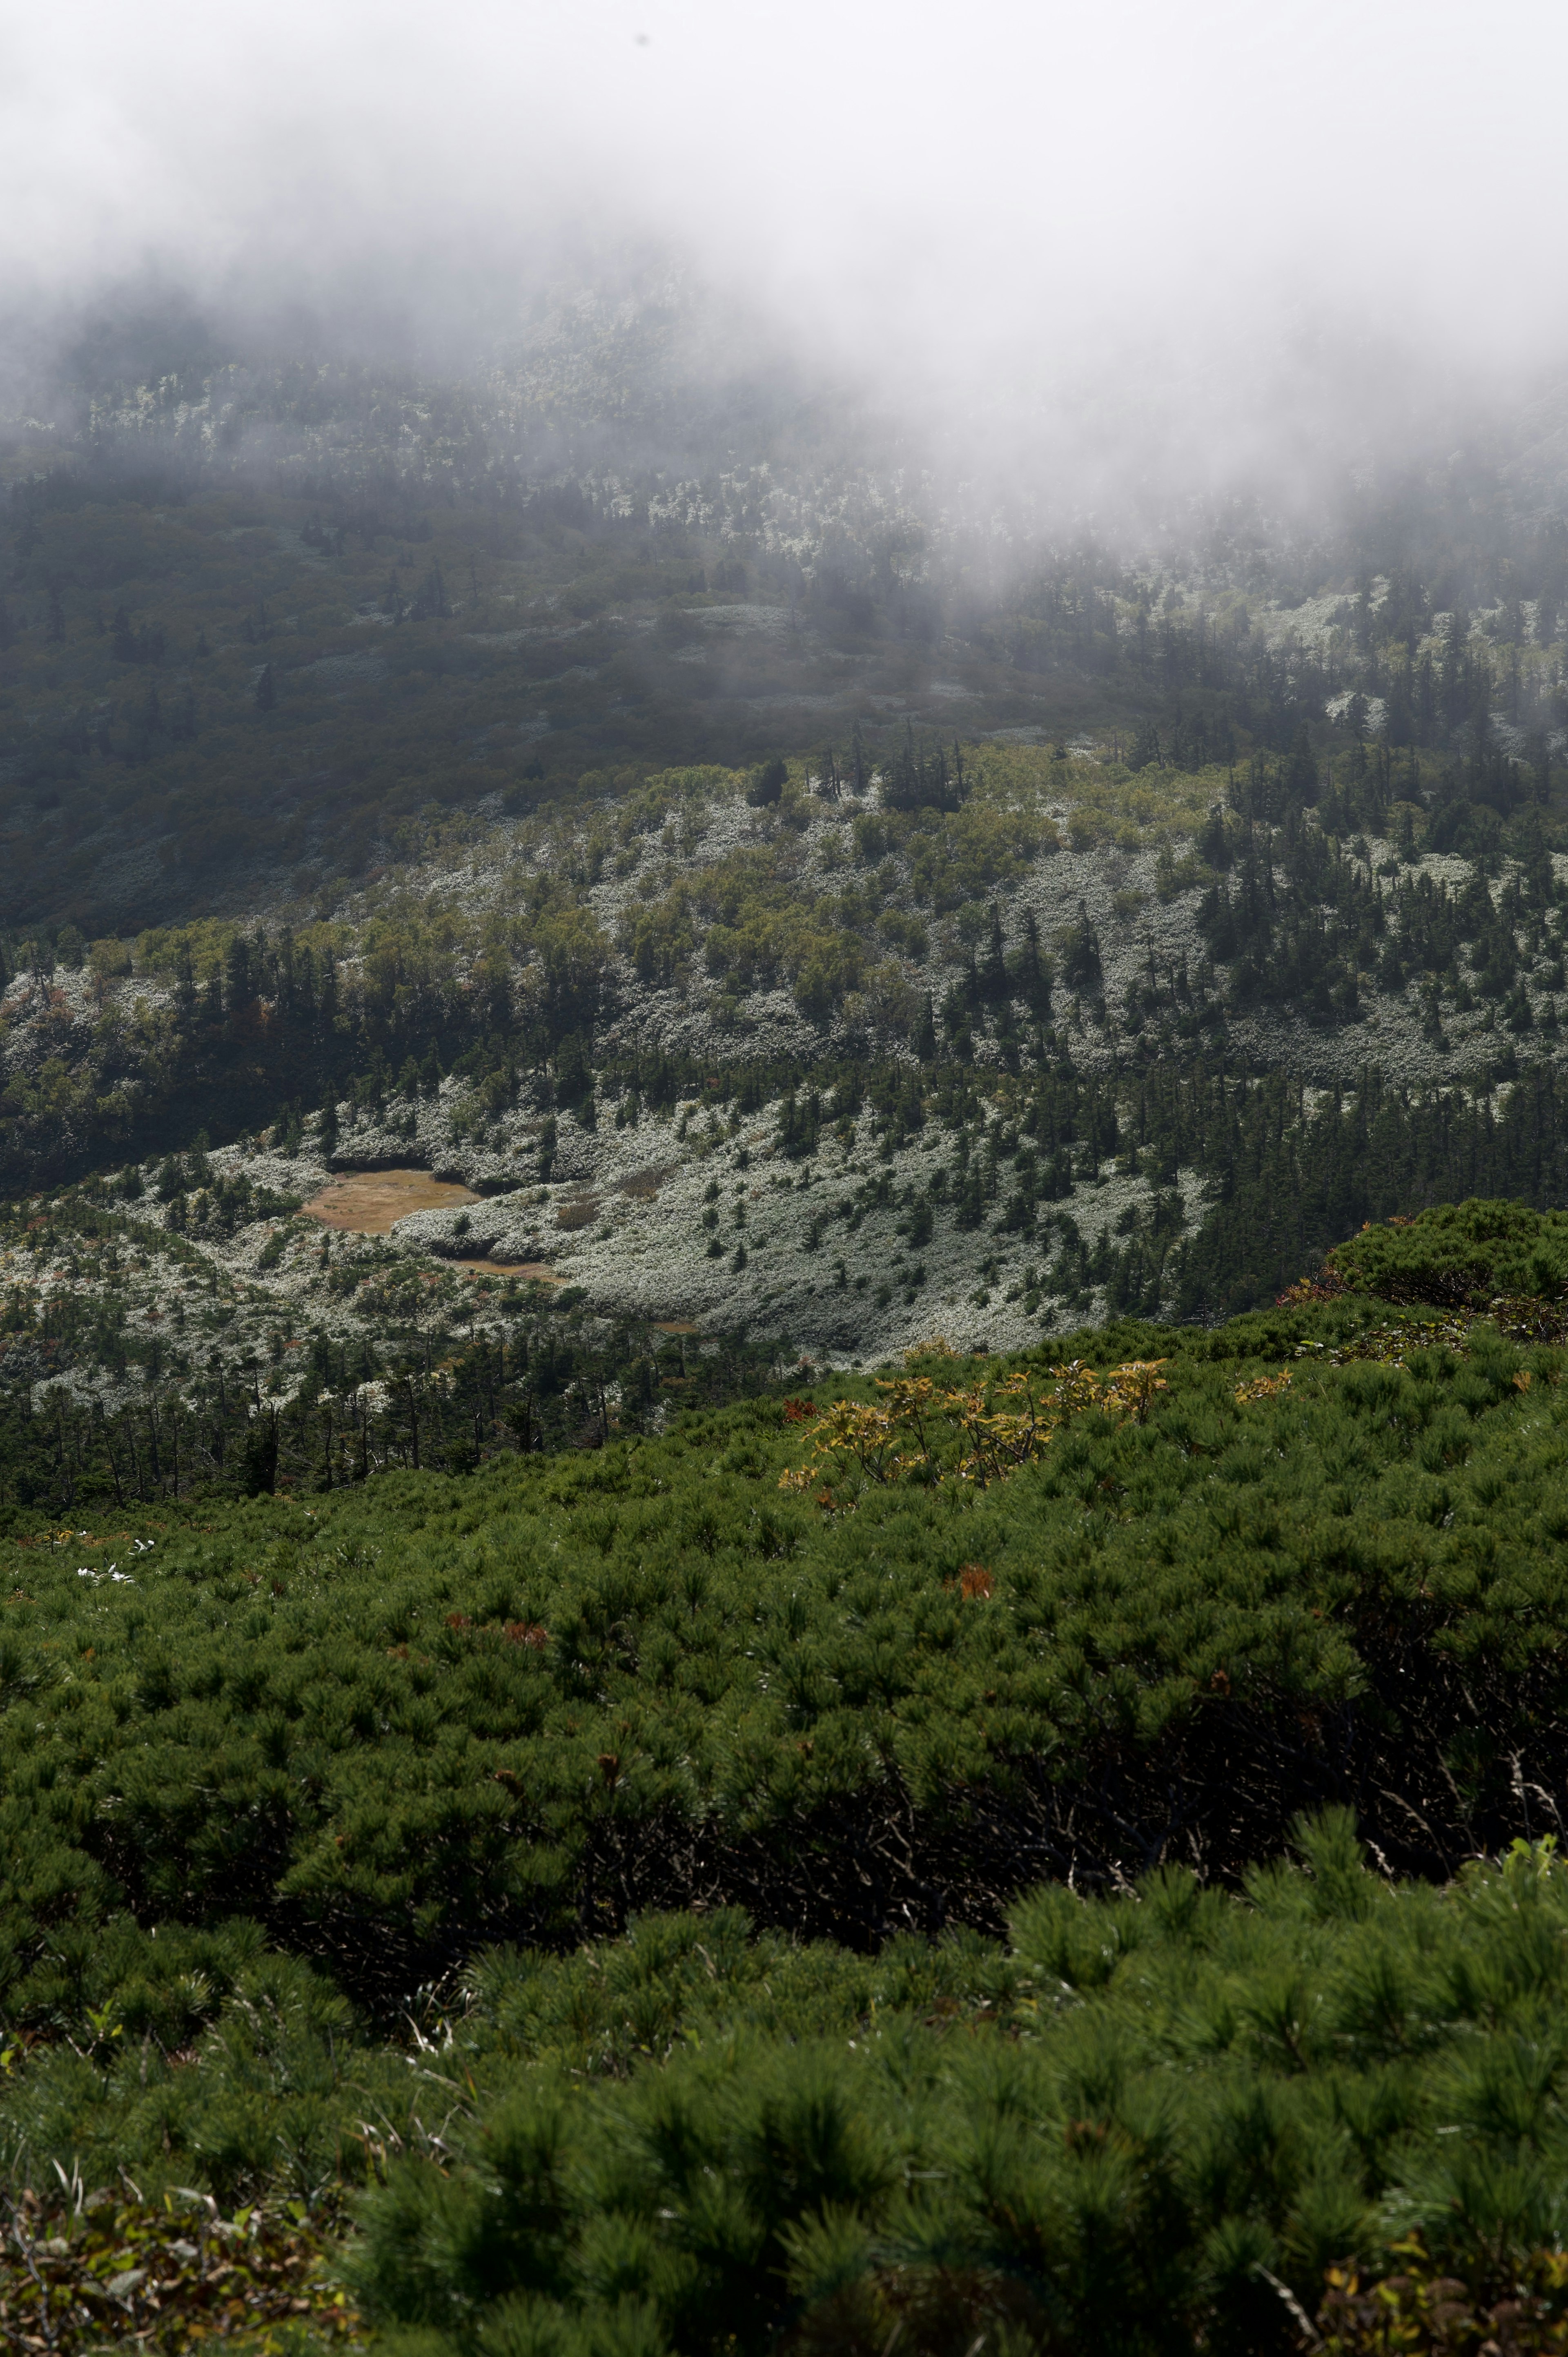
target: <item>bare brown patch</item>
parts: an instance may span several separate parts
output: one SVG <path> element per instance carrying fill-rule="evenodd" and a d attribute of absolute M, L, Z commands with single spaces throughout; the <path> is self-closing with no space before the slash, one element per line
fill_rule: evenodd
<path fill-rule="evenodd" d="M 635 1200 L 645 1201 L 654 1198 L 660 1187 L 676 1166 L 666 1165 L 649 1168 L 631 1174 L 618 1184 L 617 1192 Z"/>
<path fill-rule="evenodd" d="M 556 1208 L 556 1224 L 561 1230 L 576 1232 L 590 1226 L 596 1221 L 599 1207 L 596 1200 L 590 1195 L 559 1203 Z"/>
<path fill-rule="evenodd" d="M 653 1321 L 654 1330 L 671 1334 L 693 1334 L 700 1330 L 696 1323 L 689 1320 L 671 1320 L 668 1321 Z"/>
<path fill-rule="evenodd" d="M 328 1228 L 373 1234 L 387 1234 L 398 1221 L 416 1211 L 450 1208 L 477 1202 L 481 1199 L 460 1184 L 435 1179 L 429 1171 L 408 1168 L 338 1174 L 302 1210 Z"/>

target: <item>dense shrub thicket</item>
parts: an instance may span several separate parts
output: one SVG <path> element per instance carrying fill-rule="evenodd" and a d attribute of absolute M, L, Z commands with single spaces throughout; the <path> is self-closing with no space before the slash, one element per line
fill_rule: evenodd
<path fill-rule="evenodd" d="M 1015 1906 L 1007 1940 L 897 1938 L 875 1959 L 755 1932 L 738 1910 L 644 1918 L 625 1935 L 556 1959 L 498 1948 L 420 2003 L 410 2052 L 369 2042 L 341 1999 L 305 1966 L 265 1952 L 254 1930 L 117 1942 L 83 2040 L 31 2057 L 5 2123 L 26 2164 L 59 2155 L 80 2184 L 134 2172 L 137 2193 L 195 2169 L 230 2203 L 263 2179 L 317 2200 L 344 2173 L 372 2181 L 346 2270 L 362 2319 L 399 2350 L 440 2352 L 763 2350 L 881 2351 L 890 2343 L 959 2357 L 982 2332 L 1020 2351 L 1280 2352 L 1306 2345 L 1297 2319 L 1317 2307 L 1337 2349 L 1472 2347 L 1482 2337 L 1377 2337 L 1438 2307 L 1453 2328 L 1526 2279 L 1515 2351 L 1555 2349 L 1563 2271 L 1531 2256 L 1561 2237 L 1568 1877 L 1547 1843 L 1519 1843 L 1498 1867 L 1469 1867 L 1450 1889 L 1391 1884 L 1364 1867 L 1348 1818 L 1334 1813 L 1295 1831 L 1301 1862 L 1255 1870 L 1230 1895 L 1167 1867 L 1114 1899 L 1046 1889 Z M 1359 2324 L 1349 2264 L 1402 2284 Z M 200 2038 L 172 2068 L 159 2040 Z M 279 2258 L 299 2290 L 296 2241 Z"/>
<path fill-rule="evenodd" d="M 1568 1874 L 1555 1860 L 1568 1628 L 1563 1369 L 1557 1307 L 1415 1309 L 1328 1286 L 1211 1332 L 1122 1325 L 1092 1340 L 1116 1383 L 928 1356 L 899 1377 L 688 1414 L 672 1430 L 571 1457 L 512 1457 L 464 1480 L 411 1471 L 315 1500 L 192 1504 L 11 1541 L 0 1581 L 0 2153 L 13 2186 L 124 2184 L 129 2238 L 166 2188 L 205 2187 L 222 2206 L 293 2200 L 330 2221 L 346 2188 L 366 2189 L 347 2266 L 364 2328 L 412 2353 L 885 2348 L 1123 2351 L 1288 2349 L 1318 2310 L 1330 2347 L 1365 2349 L 1426 2315 L 1527 2318 L 1540 2351 L 1560 2322 Z M 1477 1205 L 1359 1243 L 1369 1284 L 1394 1266 L 1462 1269 L 1477 1238 L 1526 1259 L 1553 1249 L 1555 1222 Z M 983 1449 L 882 1448 L 925 1411 L 925 1383 Z M 112 2233 L 79 2221 L 57 2238 L 60 2280 Z M 5 2261 L 21 2281 L 37 2208 L 18 2212 Z M 1003 1446 L 1026 1402 L 1040 1415 L 1026 1448 Z"/>
<path fill-rule="evenodd" d="M 1568 1211 L 1539 1211 L 1520 1201 L 1473 1200 L 1434 1206 L 1412 1218 L 1397 1218 L 1366 1229 L 1327 1254 L 1328 1271 L 1349 1288 L 1393 1301 L 1479 1308 L 1499 1296 L 1555 1297 L 1568 1287 Z"/>
<path fill-rule="evenodd" d="M 703 1963 L 724 1971 L 726 1925 L 656 1924 L 600 1967 L 578 2029 L 563 1990 L 498 1957 L 488 1966 L 475 2044 L 490 2047 L 503 2017 L 526 2066 L 470 2128 L 450 2175 L 423 2158 L 396 2168 L 371 2202 L 355 2273 L 372 2313 L 434 2329 L 437 2345 L 685 2348 L 759 2347 L 782 2328 L 799 2348 L 879 2352 L 903 2319 L 916 2344 L 961 2349 L 963 2326 L 1065 2352 L 1270 2351 L 1301 2345 L 1281 2280 L 1312 2299 L 1335 2261 L 1412 2236 L 1473 2281 L 1503 2276 L 1502 2252 L 1558 2238 L 1564 2161 L 1561 2041 L 1547 2026 L 1562 1999 L 1568 1877 L 1526 1846 L 1498 1872 L 1470 1872 L 1456 1890 L 1392 1889 L 1361 1869 L 1342 1819 L 1304 1832 L 1309 1873 L 1277 1867 L 1251 1876 L 1244 1899 L 1203 1891 L 1187 1871 L 1165 1869 L 1121 1900 L 1090 1903 L 1058 1889 L 1018 1908 L 1008 1949 L 900 1947 L 870 1975 L 845 1961 L 773 1957 L 717 2022 L 709 1993 L 663 2070 L 594 2085 L 587 2025 L 628 2040 Z"/>
<path fill-rule="evenodd" d="M 1029 1878 L 1137 1872 L 1175 1856 L 1226 1871 L 1274 1846 L 1304 1802 L 1353 1801 L 1391 1859 L 1437 1872 L 1520 1825 L 1520 1780 L 1553 1786 L 1561 1726 L 1568 1513 L 1556 1349 L 1473 1329 L 1466 1351 L 1412 1348 L 1407 1364 L 1302 1365 L 1284 1392 L 1238 1403 L 1237 1387 L 1312 1337 L 1354 1336 L 1362 1308 L 1262 1316 L 1216 1337 L 1122 1329 L 1111 1356 L 1167 1360 L 1147 1421 L 1072 1415 L 1037 1463 L 1003 1484 L 889 1482 L 829 1512 L 779 1482 L 809 1451 L 778 1399 L 684 1419 L 675 1433 L 566 1458 L 511 1458 L 465 1481 L 404 1474 L 315 1504 L 261 1499 L 163 1528 L 145 1553 L 119 1532 L 65 1532 L 11 1550 L 0 1738 L 10 2004 L 24 2022 L 52 2002 L 52 1948 L 120 1907 L 199 1924 L 248 1912 L 369 1999 L 387 2005 L 488 1938 L 543 1941 L 613 1929 L 648 1904 L 735 1900 L 769 1921 L 862 1943 L 959 1919 L 989 1923 Z"/>

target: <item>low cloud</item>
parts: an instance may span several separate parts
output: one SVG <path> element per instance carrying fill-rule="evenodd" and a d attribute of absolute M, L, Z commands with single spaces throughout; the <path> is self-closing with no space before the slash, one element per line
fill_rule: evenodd
<path fill-rule="evenodd" d="M 1070 5 L 987 0 L 968 9 L 624 0 L 581 9 L 465 0 L 435 12 L 343 0 L 125 9 L 68 0 L 9 27 L 0 92 L 0 294 L 11 317 L 70 328 L 132 286 L 222 317 L 474 365 L 523 338 L 543 289 L 578 282 L 611 294 L 673 272 L 716 338 L 710 363 L 787 361 L 806 377 L 856 387 L 957 478 L 1080 514 L 1261 482 L 1281 498 L 1310 495 L 1354 468 L 1439 442 L 1457 420 L 1543 395 L 1563 361 L 1563 211 L 1555 158 L 1564 19 L 1534 0 L 1475 16 L 1454 5 Z"/>

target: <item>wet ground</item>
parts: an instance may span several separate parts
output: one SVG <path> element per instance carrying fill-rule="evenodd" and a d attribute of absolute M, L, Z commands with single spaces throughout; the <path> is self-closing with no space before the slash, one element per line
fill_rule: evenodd
<path fill-rule="evenodd" d="M 409 1168 L 337 1173 L 302 1210 L 328 1228 L 370 1234 L 388 1234 L 397 1222 L 413 1212 L 476 1203 L 483 1199 L 459 1183 L 436 1179 L 430 1171 Z M 551 1283 L 563 1282 L 545 1263 L 514 1264 L 477 1257 L 456 1259 L 454 1265 L 471 1273 Z"/>
<path fill-rule="evenodd" d="M 304 1208 L 305 1212 L 328 1227 L 374 1234 L 388 1233 L 397 1221 L 416 1211 L 452 1208 L 481 1200 L 460 1183 L 436 1180 L 428 1170 L 395 1168 L 336 1174 Z"/>

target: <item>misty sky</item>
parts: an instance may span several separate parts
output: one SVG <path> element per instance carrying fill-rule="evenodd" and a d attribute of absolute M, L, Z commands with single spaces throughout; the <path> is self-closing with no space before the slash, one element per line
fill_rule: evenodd
<path fill-rule="evenodd" d="M 1559 161 L 1568 15 L 1559 4 L 1177 5 L 1170 0 L 929 7 L 822 0 L 746 6 L 709 0 L 452 0 L 442 8 L 354 0 L 152 0 L 152 4 L 0 6 L 0 296 L 73 299 L 138 273 L 265 305 L 289 294 L 328 305 L 360 283 L 434 306 L 472 278 L 501 289 L 548 265 L 562 240 L 661 242 L 777 322 L 791 344 L 914 398 L 1070 386 L 1079 412 L 1171 403 L 1312 433 L 1332 411 L 1347 424 L 1443 383 L 1540 368 L 1563 349 L 1563 192 Z"/>

